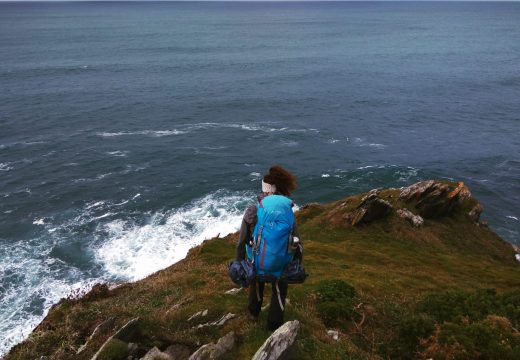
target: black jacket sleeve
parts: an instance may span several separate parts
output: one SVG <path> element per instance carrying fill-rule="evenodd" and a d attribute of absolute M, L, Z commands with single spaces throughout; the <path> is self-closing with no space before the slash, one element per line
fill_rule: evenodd
<path fill-rule="evenodd" d="M 246 209 L 241 225 L 239 237 L 236 250 L 236 261 L 244 260 L 246 256 L 245 245 L 252 237 L 253 230 L 256 223 L 257 218 L 256 213 L 257 207 L 253 204 Z"/>
<path fill-rule="evenodd" d="M 241 225 L 239 238 L 236 249 L 236 260 L 239 261 L 244 260 L 246 255 L 245 246 L 248 238 L 248 234 L 250 233 L 249 227 L 245 220 L 242 220 L 242 224 Z"/>

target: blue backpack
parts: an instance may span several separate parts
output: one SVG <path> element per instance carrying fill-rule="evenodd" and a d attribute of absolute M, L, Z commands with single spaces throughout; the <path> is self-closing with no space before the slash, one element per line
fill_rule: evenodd
<path fill-rule="evenodd" d="M 278 195 L 271 195 L 261 199 L 257 205 L 257 222 L 253 232 L 253 239 L 252 243 L 246 246 L 247 256 L 254 266 L 257 278 L 261 281 L 272 281 L 280 278 L 286 266 L 290 263 L 293 258 L 293 253 L 289 251 L 289 242 L 294 224 L 294 215 L 292 209 L 292 200 L 284 196 Z"/>

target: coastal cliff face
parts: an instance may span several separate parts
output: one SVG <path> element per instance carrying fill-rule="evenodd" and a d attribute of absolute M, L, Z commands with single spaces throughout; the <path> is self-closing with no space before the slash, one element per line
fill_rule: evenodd
<path fill-rule="evenodd" d="M 483 209 L 464 184 L 430 180 L 402 189 L 377 189 L 326 205 L 310 204 L 302 207 L 296 216 L 305 247 L 304 264 L 310 276 L 303 285 L 290 286 L 285 320 L 299 320 L 299 331 L 290 354 L 294 359 L 403 359 L 416 358 L 519 359 L 520 352 L 520 264 L 511 245 L 499 238 L 479 217 Z M 266 329 L 266 311 L 262 311 L 259 323 L 249 320 L 246 313 L 247 291 L 235 289 L 227 274 L 227 264 L 234 256 L 237 233 L 223 238 L 212 239 L 191 250 L 185 259 L 138 282 L 123 284 L 113 289 L 99 284 L 83 297 L 60 300 L 27 340 L 13 348 L 5 359 L 138 359 L 145 356 L 150 359 L 172 359 L 203 358 L 244 359 L 252 357 L 270 334 Z M 265 295 L 264 305 L 268 305 L 269 294 Z"/>

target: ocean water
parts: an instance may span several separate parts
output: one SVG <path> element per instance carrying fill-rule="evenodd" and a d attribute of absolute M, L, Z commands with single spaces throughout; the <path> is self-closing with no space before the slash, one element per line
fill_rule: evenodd
<path fill-rule="evenodd" d="M 274 162 L 284 165 L 298 176 L 300 186 L 294 197 L 296 203 L 325 202 L 377 187 L 400 187 L 422 179 L 443 178 L 465 181 L 485 208 L 484 217 L 504 239 L 520 245 L 520 3 L 153 3 L 147 2 L 99 3 L 0 3 L 0 355 L 27 336 L 55 301 L 99 281 L 117 282 L 140 279 L 183 258 L 189 248 L 214 235 L 237 231 L 242 213 L 260 187 L 261 176 Z"/>

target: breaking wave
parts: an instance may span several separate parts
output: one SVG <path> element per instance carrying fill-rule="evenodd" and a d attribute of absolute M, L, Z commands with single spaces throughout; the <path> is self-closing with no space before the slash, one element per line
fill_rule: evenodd
<path fill-rule="evenodd" d="M 16 344 L 24 340 L 46 315 L 51 306 L 64 297 L 87 291 L 96 283 L 130 281 L 141 279 L 184 258 L 189 249 L 212 237 L 223 236 L 238 230 L 244 209 L 253 200 L 253 193 L 219 190 L 178 208 L 153 214 L 140 214 L 141 219 L 129 220 L 124 206 L 141 198 L 139 193 L 128 199 L 119 202 L 93 201 L 84 205 L 74 217 L 58 221 L 52 217 L 35 218 L 32 224 L 40 228 L 41 237 L 29 241 L 25 240 L 9 245 L 1 244 L 0 271 L 0 347 L 0 357 Z M 86 252 L 80 255 L 89 258 L 82 260 L 92 262 L 99 268 L 96 273 L 83 269 L 73 261 L 68 261 L 69 247 L 80 229 L 93 228 Z M 143 223 L 143 216 L 148 219 Z"/>
<path fill-rule="evenodd" d="M 101 132 L 96 133 L 97 136 L 109 138 L 112 137 L 141 135 L 155 137 L 160 137 L 178 135 L 190 133 L 197 131 L 212 129 L 225 128 L 237 129 L 247 131 L 273 133 L 277 132 L 292 133 L 305 133 L 310 132 L 319 133 L 319 130 L 314 128 L 299 128 L 277 127 L 273 127 L 273 124 L 253 124 L 231 123 L 220 123 L 204 122 L 206 123 L 201 123 L 178 125 L 177 129 L 157 130 L 152 130 L 148 129 L 135 131 Z"/>
<path fill-rule="evenodd" d="M 136 225 L 130 221 L 114 220 L 103 225 L 103 230 L 107 233 L 108 237 L 99 248 L 95 249 L 95 259 L 105 267 L 107 273 L 114 277 L 134 281 L 143 278 L 184 258 L 189 249 L 199 244 L 204 240 L 219 235 L 224 236 L 239 229 L 242 213 L 249 200 L 245 193 L 229 193 L 221 190 L 195 201 L 186 206 L 164 213 L 155 213 L 146 225 Z"/>

